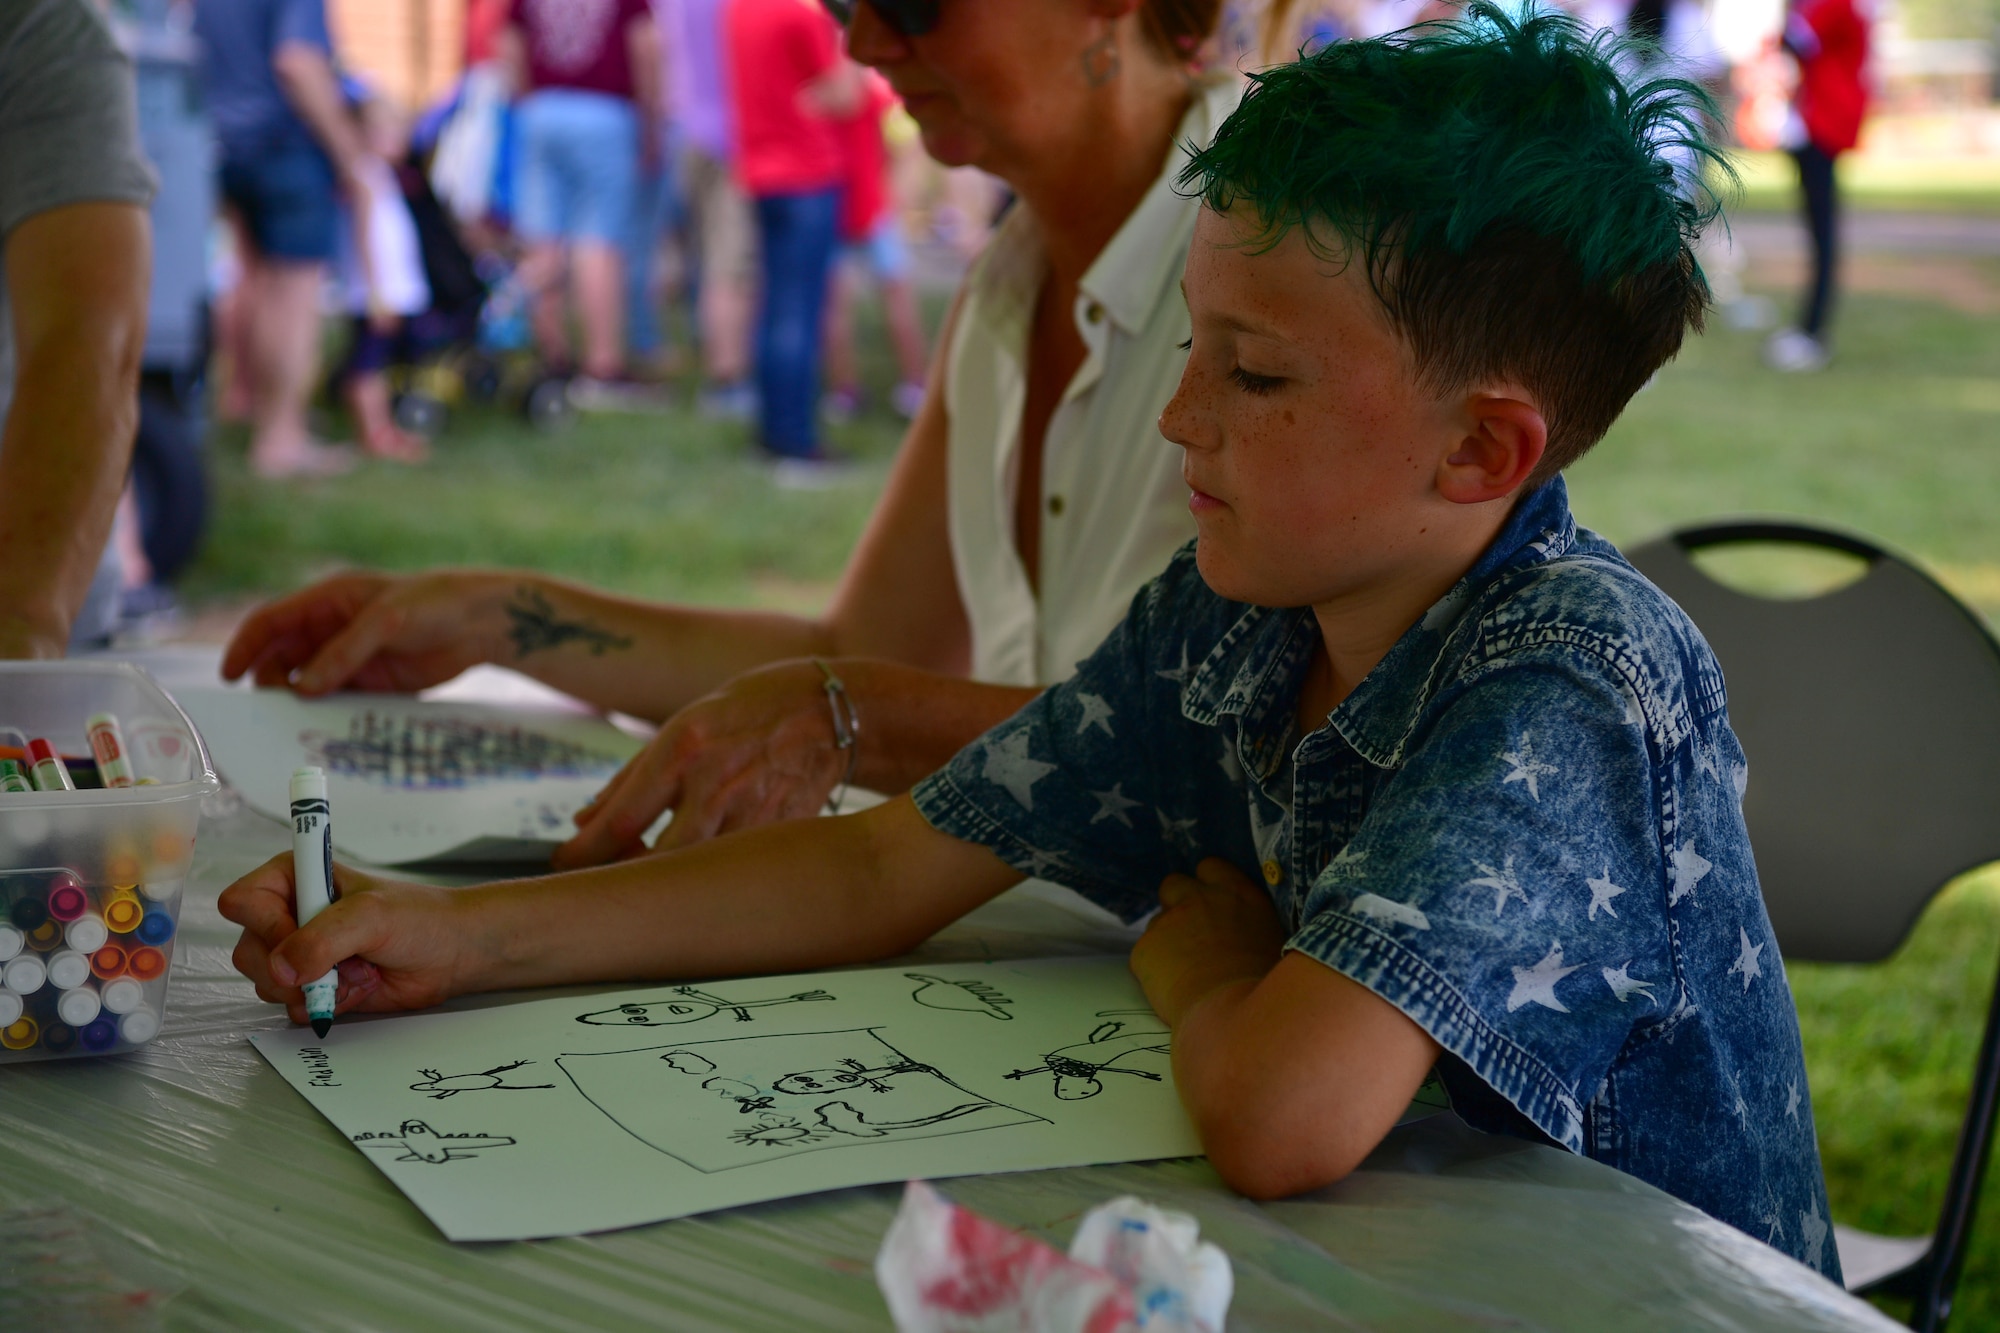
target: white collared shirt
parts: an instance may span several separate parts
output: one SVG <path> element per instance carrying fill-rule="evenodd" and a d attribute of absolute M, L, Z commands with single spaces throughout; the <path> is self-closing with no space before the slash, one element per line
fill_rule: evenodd
<path fill-rule="evenodd" d="M 1029 686 L 1064 681 L 1122 618 L 1132 597 L 1194 533 L 1178 449 L 1159 436 L 1157 421 L 1183 374 L 1190 320 L 1177 288 L 1200 204 L 1174 189 L 1190 142 L 1206 145 L 1241 97 L 1241 82 L 1227 75 L 1202 81 L 1178 131 L 1164 171 L 1080 281 L 1074 319 L 1087 353 L 1048 424 L 1043 454 L 1038 597 L 1014 545 L 1028 338 L 1045 265 L 1037 223 L 1020 207 L 1005 219 L 969 275 L 945 370 L 950 544 L 957 579 L 972 631 L 972 678 L 985 682 Z"/>

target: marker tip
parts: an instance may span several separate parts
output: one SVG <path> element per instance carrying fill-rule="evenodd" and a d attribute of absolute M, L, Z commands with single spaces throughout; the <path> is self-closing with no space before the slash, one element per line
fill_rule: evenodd
<path fill-rule="evenodd" d="M 333 1019 L 329 1018 L 314 1018 L 310 1020 L 311 1026 L 317 1037 L 324 1039 L 331 1029 Z"/>

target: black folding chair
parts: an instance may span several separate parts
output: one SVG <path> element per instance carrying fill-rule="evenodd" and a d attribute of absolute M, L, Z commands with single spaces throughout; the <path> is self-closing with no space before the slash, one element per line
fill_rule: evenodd
<path fill-rule="evenodd" d="M 1975 614 L 1913 565 L 1857 537 L 1786 523 L 1744 522 L 1682 530 L 1627 553 L 1634 564 L 1685 609 L 1708 639 L 1726 675 L 1730 717 L 1751 765 L 1744 807 L 1769 915 L 1786 960 L 1878 962 L 1900 946 L 1929 900 L 1954 876 L 2000 857 L 2000 647 Z M 1965 1259 L 2000 1098 L 2000 985 L 1995 985 L 1937 1229 L 1927 1238 L 1882 1237 L 1840 1226 L 1833 1228 L 1849 1290 L 1910 1297 L 1915 1329 L 1942 1330 Z M 1819 596 L 1785 600 L 1739 592 L 1712 579 L 1689 558 L 1700 550 L 1748 542 L 1845 553 L 1867 564 L 1860 579 Z"/>

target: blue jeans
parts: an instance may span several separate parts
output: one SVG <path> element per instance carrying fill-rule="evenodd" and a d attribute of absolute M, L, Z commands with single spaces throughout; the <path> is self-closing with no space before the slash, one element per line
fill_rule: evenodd
<path fill-rule="evenodd" d="M 632 102 L 605 93 L 552 87 L 534 92 L 517 103 L 518 161 L 514 218 L 518 232 L 530 242 L 598 242 L 622 250 L 630 238 L 638 171 L 639 125 Z"/>
<path fill-rule="evenodd" d="M 836 247 L 840 189 L 834 186 L 820 191 L 762 196 L 754 199 L 764 281 L 757 328 L 756 373 L 760 397 L 760 424 L 762 444 L 774 454 L 791 457 L 818 457 L 817 412 L 821 373 L 822 322 L 830 273 Z"/>
<path fill-rule="evenodd" d="M 220 185 L 223 198 L 238 210 L 258 253 L 265 258 L 294 263 L 326 262 L 334 258 L 339 201 L 334 170 L 325 152 L 309 141 L 277 145 L 258 152 L 234 156 L 225 154 L 220 167 Z"/>
<path fill-rule="evenodd" d="M 650 172 L 642 169 L 637 173 L 631 233 L 626 242 L 625 271 L 627 302 L 627 346 L 636 356 L 650 356 L 662 345 L 663 337 L 652 291 L 655 255 L 659 238 L 672 225 L 677 196 L 671 166 L 673 155 L 663 147 L 660 163 Z M 663 144 L 668 137 L 661 133 Z"/>

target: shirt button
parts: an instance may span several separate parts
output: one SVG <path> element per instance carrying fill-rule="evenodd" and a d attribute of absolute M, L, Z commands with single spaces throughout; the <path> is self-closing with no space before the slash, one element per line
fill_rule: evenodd
<path fill-rule="evenodd" d="M 1104 309 L 1101 304 L 1092 300 L 1085 308 L 1085 317 L 1088 323 L 1095 325 L 1101 322 L 1104 316 Z"/>
<path fill-rule="evenodd" d="M 1261 870 L 1263 877 L 1268 885 L 1275 887 L 1283 877 L 1283 871 L 1279 864 L 1273 859 L 1267 859 L 1262 864 Z"/>
<path fill-rule="evenodd" d="M 1064 498 L 1059 494 L 1050 496 L 1047 503 L 1049 513 L 1053 516 L 1061 516 L 1064 511 L 1065 505 Z"/>

